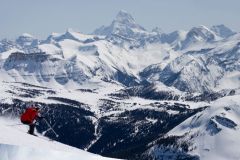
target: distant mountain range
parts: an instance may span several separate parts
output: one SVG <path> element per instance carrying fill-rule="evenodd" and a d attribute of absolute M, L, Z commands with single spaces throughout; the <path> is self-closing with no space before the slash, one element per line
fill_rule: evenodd
<path fill-rule="evenodd" d="M 27 73 L 28 79 L 35 79 L 35 83 L 48 82 L 51 78 L 58 83 L 63 85 L 72 80 L 77 83 L 81 83 L 92 78 L 97 76 L 104 79 L 109 79 L 116 80 L 125 85 L 140 83 L 143 80 L 155 81 L 151 77 L 155 77 L 157 81 L 163 82 L 166 86 L 173 86 L 182 91 L 197 92 L 209 91 L 219 87 L 219 83 L 230 74 L 239 69 L 233 61 L 239 61 L 238 50 L 239 34 L 235 32 L 223 25 L 218 25 L 214 26 L 209 29 L 204 26 L 194 27 L 189 31 L 177 31 L 167 34 L 155 29 L 151 33 L 138 24 L 130 14 L 124 11 L 120 11 L 117 16 L 109 26 L 103 26 L 95 30 L 92 35 L 87 35 L 68 29 L 65 33 L 61 34 L 54 33 L 45 40 L 39 40 L 28 34 L 24 34 L 20 36 L 14 41 L 4 39 L 0 43 L 2 66 L 1 72 L 7 72 L 10 77 L 17 74 L 17 79 L 22 79 Z M 155 66 L 154 71 L 157 66 L 159 72 L 155 73 L 150 69 L 151 65 Z M 124 81 L 119 80 L 117 76 L 120 72 L 124 77 Z M 149 77 L 141 77 L 139 73 L 144 73 L 144 75 L 152 75 Z M 231 61 L 229 58 L 229 52 L 231 52 Z M 222 63 L 231 63 L 227 66 Z M 32 61 L 37 62 L 31 65 Z M 214 66 L 214 71 L 210 68 Z M 188 71 L 187 67 L 192 69 Z M 228 43 L 231 45 L 223 45 Z"/>

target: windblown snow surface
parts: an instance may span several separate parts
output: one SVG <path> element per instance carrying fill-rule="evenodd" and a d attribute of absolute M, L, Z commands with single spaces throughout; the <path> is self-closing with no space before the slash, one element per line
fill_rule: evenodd
<path fill-rule="evenodd" d="M 27 126 L 19 125 L 20 122 L 7 119 L 0 118 L 0 129 L 1 127 L 0 136 L 0 159 L 3 160 L 60 160 L 109 160 L 112 158 L 107 158 L 84 151 L 55 141 L 50 140 L 40 135 L 37 137 L 27 134 Z"/>

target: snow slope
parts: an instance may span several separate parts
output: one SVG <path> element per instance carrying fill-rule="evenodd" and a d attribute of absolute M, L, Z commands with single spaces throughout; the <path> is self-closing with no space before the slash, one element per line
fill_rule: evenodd
<path fill-rule="evenodd" d="M 14 125 L 20 122 L 16 121 L 8 120 L 1 118 L 0 117 L 0 126 L 1 130 L 0 135 L 0 160 L 38 160 L 42 159 L 47 160 L 83 160 L 81 159 L 88 160 L 109 160 L 112 158 L 107 158 L 97 155 L 69 146 L 63 144 L 58 142 L 48 140 L 48 139 L 40 135 L 38 137 L 32 136 L 26 133 L 27 129 L 25 126 Z"/>
<path fill-rule="evenodd" d="M 198 113 L 184 121 L 184 122 L 177 126 L 164 136 L 166 138 L 179 137 L 174 145 L 168 147 L 167 145 L 168 151 L 161 148 L 161 144 L 153 146 L 150 151 L 156 157 L 167 156 L 167 151 L 169 155 L 171 150 L 175 151 L 171 153 L 173 157 L 180 151 L 185 150 L 180 146 L 184 146 L 181 144 L 187 144 L 187 153 L 190 155 L 199 157 L 202 160 L 218 159 L 219 160 L 240 160 L 240 148 L 239 150 L 240 140 L 239 136 L 240 134 L 240 110 L 239 95 L 234 96 L 227 96 L 217 100 L 209 104 L 210 107 L 203 111 Z"/>

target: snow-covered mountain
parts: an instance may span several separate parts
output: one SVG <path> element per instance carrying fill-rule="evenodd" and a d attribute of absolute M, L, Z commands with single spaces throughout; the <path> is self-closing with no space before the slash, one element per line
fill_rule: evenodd
<path fill-rule="evenodd" d="M 192 152 L 183 149 L 177 148 L 176 143 L 181 141 L 184 147 L 191 136 L 186 136 L 175 139 L 171 137 L 178 130 L 196 115 L 204 114 L 205 117 L 201 125 L 196 125 L 196 130 L 200 130 L 210 121 L 216 123 L 229 123 L 238 125 L 237 120 L 219 115 L 212 115 L 218 112 L 219 101 L 225 101 L 230 104 L 230 99 L 236 99 L 240 93 L 240 34 L 234 32 L 222 25 L 214 26 L 210 29 L 205 26 L 194 27 L 188 31 L 175 31 L 171 33 L 165 33 L 159 28 L 148 31 L 138 24 L 130 14 L 125 11 L 120 11 L 110 25 L 96 29 L 93 33 L 88 35 L 68 28 L 65 33 L 53 33 L 44 40 L 40 40 L 26 33 L 20 36 L 15 40 L 9 40 L 5 39 L 0 41 L 0 85 L 1 97 L 0 115 L 16 117 L 25 109 L 30 101 L 34 101 L 44 106 L 43 110 L 51 124 L 61 136 L 57 139 L 50 133 L 44 134 L 48 127 L 44 124 L 40 124 L 37 128 L 39 133 L 63 143 L 95 153 L 110 157 L 126 159 L 153 159 L 160 156 L 164 156 L 172 153 L 167 152 L 169 145 L 173 145 L 174 156 L 178 156 L 193 159 L 205 157 L 200 150 Z M 209 155 L 214 155 L 221 150 L 208 149 Z M 186 130 L 191 135 L 196 133 L 191 130 Z M 161 147 L 158 142 L 165 142 Z M 228 132 L 234 136 L 236 132 Z M 209 116 L 216 117 L 209 120 Z M 239 145 L 238 141 L 233 145 Z M 218 135 L 213 134 L 211 138 Z M 204 135 L 199 137 L 205 139 Z M 224 156 L 232 152 L 227 152 Z M 196 142 L 195 146 L 199 147 Z"/>
<path fill-rule="evenodd" d="M 0 47 L 0 51 L 3 52 L 7 51 L 15 47 L 14 44 L 15 46 L 14 42 L 10 41 L 6 39 L 2 39 L 4 40 L 1 40 Z"/>
<path fill-rule="evenodd" d="M 126 38 L 135 38 L 139 36 L 141 35 L 139 34 L 143 34 L 147 33 L 145 29 L 143 27 L 136 23 L 135 19 L 128 13 L 126 11 L 122 10 L 121 10 L 113 21 L 110 26 L 106 26 L 106 27 L 103 26 L 97 29 L 92 33 L 98 35 L 103 35 L 108 36 L 115 35 L 122 36 Z"/>
<path fill-rule="evenodd" d="M 200 113 L 198 113 L 185 121 L 173 129 L 164 136 L 152 143 L 150 149 L 146 153 L 146 155 L 150 156 L 154 159 L 176 159 L 180 158 L 197 159 L 205 160 L 214 159 L 239 159 L 240 157 L 238 145 L 239 145 L 240 141 L 238 137 L 240 131 L 239 128 L 240 123 L 239 106 L 240 108 L 239 99 L 239 95 L 237 96 L 225 97 L 211 103 L 209 108 Z"/>
<path fill-rule="evenodd" d="M 21 46 L 23 47 L 34 46 L 38 45 L 39 42 L 38 39 L 34 38 L 32 35 L 25 33 L 23 34 L 16 39 L 16 43 Z"/>
<path fill-rule="evenodd" d="M 193 27 L 187 34 L 185 39 L 180 42 L 179 46 L 176 46 L 176 49 L 185 49 L 192 46 L 205 43 L 210 43 L 214 41 L 216 41 L 220 39 L 216 34 L 205 26 L 202 25 L 198 27 Z"/>
<path fill-rule="evenodd" d="M 222 24 L 220 25 L 215 25 L 211 27 L 212 32 L 213 31 L 219 36 L 223 38 L 227 38 L 237 33 L 233 31 L 229 28 Z"/>

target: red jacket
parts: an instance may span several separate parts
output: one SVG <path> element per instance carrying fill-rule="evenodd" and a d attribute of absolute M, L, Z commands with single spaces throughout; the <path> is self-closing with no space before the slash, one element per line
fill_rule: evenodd
<path fill-rule="evenodd" d="M 38 110 L 34 107 L 29 107 L 31 108 L 27 108 L 25 112 L 21 115 L 21 122 L 25 124 L 32 124 L 34 120 L 36 120 L 38 117 Z"/>

